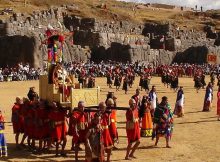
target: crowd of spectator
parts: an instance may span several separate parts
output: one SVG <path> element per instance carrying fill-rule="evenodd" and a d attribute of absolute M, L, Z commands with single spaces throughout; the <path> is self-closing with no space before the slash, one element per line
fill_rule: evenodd
<path fill-rule="evenodd" d="M 83 70 L 86 75 L 86 76 L 101 77 L 106 77 L 109 72 L 117 68 L 119 68 L 122 72 L 126 73 L 126 69 L 132 69 L 136 75 L 137 76 L 146 72 L 146 68 L 148 70 L 150 69 L 152 75 L 160 75 L 162 70 L 162 69 L 166 69 L 171 70 L 175 68 L 180 70 L 181 71 L 181 75 L 188 75 L 187 72 L 190 68 L 190 70 L 193 76 L 193 74 L 197 69 L 201 69 L 205 74 L 209 75 L 211 72 L 220 73 L 220 65 L 202 64 L 202 65 L 183 63 L 185 64 L 177 64 L 175 63 L 171 65 L 161 65 L 155 66 L 152 64 L 134 62 L 136 63 L 122 63 L 113 61 L 109 61 L 105 62 L 103 61 L 99 63 L 89 62 L 74 62 L 64 63 L 63 65 L 69 74 L 74 74 L 77 78 Z M 35 68 L 31 67 L 29 63 L 23 64 L 25 63 L 19 63 L 19 64 L 13 67 L 5 66 L 7 67 L 1 68 L 0 69 L 0 80 L 1 82 L 6 81 L 20 81 L 33 80 L 37 80 L 39 79 L 39 75 L 46 74 L 47 74 L 47 70 L 46 66 L 43 68 Z"/>
<path fill-rule="evenodd" d="M 19 64 L 13 67 L 5 66 L 7 67 L 1 68 L 0 69 L 0 80 L 1 82 L 6 81 L 18 81 L 33 80 L 37 80 L 39 79 L 39 75 L 43 72 L 41 68 L 37 68 L 29 67 L 31 66 L 27 63 L 25 64 L 19 63 Z"/>

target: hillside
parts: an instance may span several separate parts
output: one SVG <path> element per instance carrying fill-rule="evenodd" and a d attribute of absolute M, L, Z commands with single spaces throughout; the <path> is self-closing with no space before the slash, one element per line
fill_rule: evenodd
<path fill-rule="evenodd" d="M 98 19 L 120 20 L 128 20 L 128 21 L 141 23 L 148 22 L 153 22 L 162 23 L 169 22 L 174 23 L 180 27 L 190 29 L 196 29 L 201 30 L 204 26 L 208 24 L 216 27 L 216 30 L 220 30 L 220 23 L 219 19 L 220 11 L 209 11 L 205 13 L 198 13 L 188 10 L 183 11 L 179 8 L 171 7 L 164 5 L 147 5 L 139 4 L 139 5 L 132 3 L 120 2 L 113 0 L 82 0 L 26 0 L 26 7 L 25 4 L 25 0 L 0 0 L 0 11 L 10 8 L 15 12 L 19 13 L 30 14 L 34 11 L 43 10 L 55 6 L 68 5 L 69 13 L 75 15 L 83 17 L 94 17 Z M 10 16 L 10 14 L 5 13 L 2 15 L 0 15 L 0 19 L 4 19 Z M 101 5 L 105 3 L 107 8 Z"/>

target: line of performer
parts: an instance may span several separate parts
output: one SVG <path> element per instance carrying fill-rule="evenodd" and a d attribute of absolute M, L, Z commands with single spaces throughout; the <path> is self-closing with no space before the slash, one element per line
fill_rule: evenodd
<path fill-rule="evenodd" d="M 166 147 L 171 148 L 169 143 L 173 129 L 173 115 L 167 97 L 163 97 L 161 103 L 158 103 L 155 86 L 153 86 L 149 96 L 140 96 L 140 89 L 136 89 L 136 92 L 129 101 L 129 107 L 125 108 L 117 107 L 117 97 L 115 97 L 113 92 L 109 92 L 105 102 L 100 102 L 97 109 L 86 108 L 86 103 L 80 100 L 76 109 L 64 108 L 57 102 L 49 102 L 42 100 L 38 100 L 37 95 L 32 95 L 31 100 L 25 98 L 17 97 L 14 105 L 12 109 L 12 122 L 15 135 L 16 147 L 19 149 L 26 147 L 30 150 L 37 154 L 48 153 L 50 152 L 52 146 L 54 146 L 56 151 L 56 156 L 60 156 L 67 157 L 65 149 L 67 141 L 67 135 L 72 136 L 72 148 L 75 152 L 75 160 L 78 161 L 79 159 L 78 153 L 80 149 L 81 144 L 85 144 L 85 159 L 87 162 L 94 161 L 109 161 L 113 150 L 118 149 L 119 137 L 117 127 L 117 110 L 126 110 L 126 130 L 128 142 L 125 158 L 127 160 L 135 158 L 135 152 L 139 145 L 141 137 L 152 137 L 152 139 L 156 138 L 155 146 L 157 145 L 160 137 L 164 136 L 167 142 Z M 27 146 L 24 144 L 27 139 Z"/>

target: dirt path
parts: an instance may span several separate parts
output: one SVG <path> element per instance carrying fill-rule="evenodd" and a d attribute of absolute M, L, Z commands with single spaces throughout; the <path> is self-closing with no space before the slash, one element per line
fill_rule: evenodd
<path fill-rule="evenodd" d="M 201 112 L 202 108 L 205 90 L 201 90 L 198 94 L 193 88 L 193 82 L 192 78 L 180 78 L 180 85 L 184 86 L 185 98 L 186 98 L 185 107 L 185 114 L 184 118 L 175 118 L 175 125 L 174 132 L 171 143 L 172 148 L 170 149 L 165 148 L 165 139 L 161 138 L 157 148 L 152 147 L 155 143 L 149 138 L 142 138 L 140 148 L 135 155 L 139 158 L 131 161 L 135 162 L 156 162 L 165 161 L 184 162 L 188 161 L 193 162 L 216 162 L 220 161 L 220 123 L 216 117 L 216 99 L 217 87 L 215 87 L 214 96 L 213 107 L 211 112 Z M 11 123 L 7 123 L 5 133 L 8 143 L 9 157 L 6 159 L 0 159 L 0 161 L 17 161 L 21 162 L 30 161 L 46 161 L 50 162 L 57 161 L 62 161 L 66 162 L 70 161 L 74 161 L 74 156 L 72 151 L 70 151 L 71 140 L 69 137 L 66 150 L 69 156 L 68 158 L 55 158 L 53 153 L 39 156 L 32 154 L 26 150 L 16 150 L 14 144 L 14 136 L 12 133 L 12 127 Z M 26 96 L 29 87 L 34 86 L 38 88 L 38 81 L 28 81 L 24 82 L 12 82 L 0 83 L 0 94 L 1 98 L 0 107 L 4 113 L 7 121 L 10 121 L 12 105 L 16 96 Z M 121 149 L 117 151 L 113 151 L 112 160 L 113 161 L 123 162 L 125 154 L 127 142 L 125 127 L 125 112 L 121 111 L 118 111 L 118 116 L 119 124 L 118 122 L 120 144 L 117 146 Z M 160 83 L 160 78 L 154 77 L 150 83 L 156 85 L 158 94 L 160 101 L 162 96 L 166 95 L 173 109 L 176 97 L 176 93 L 165 87 Z M 132 89 L 131 88 L 126 96 L 123 91 L 115 92 L 115 94 L 118 98 L 118 106 L 128 106 L 128 100 L 134 93 L 138 85 L 139 79 L 136 79 L 135 84 Z M 102 90 L 101 95 L 101 99 L 104 100 L 109 89 L 106 85 L 106 79 L 102 78 L 103 79 L 97 79 L 97 85 L 100 85 Z M 80 152 L 81 161 L 83 161 L 84 151 Z"/>

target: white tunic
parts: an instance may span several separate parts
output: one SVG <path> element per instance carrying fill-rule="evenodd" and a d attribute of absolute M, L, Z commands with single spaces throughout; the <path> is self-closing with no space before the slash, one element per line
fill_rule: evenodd
<path fill-rule="evenodd" d="M 157 97 L 155 92 L 153 92 L 153 97 L 151 103 L 152 108 L 155 109 L 157 105 L 155 104 L 157 104 L 156 99 Z"/>
<path fill-rule="evenodd" d="M 207 101 L 212 101 L 212 89 L 210 87 L 210 93 L 208 95 Z"/>
<path fill-rule="evenodd" d="M 183 107 L 184 103 L 184 94 L 182 94 L 182 96 L 176 103 L 177 105 Z"/>

